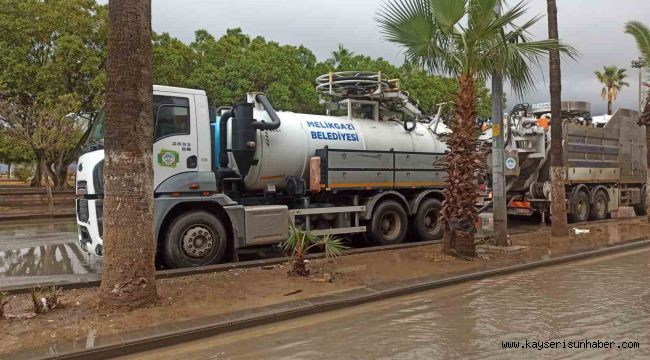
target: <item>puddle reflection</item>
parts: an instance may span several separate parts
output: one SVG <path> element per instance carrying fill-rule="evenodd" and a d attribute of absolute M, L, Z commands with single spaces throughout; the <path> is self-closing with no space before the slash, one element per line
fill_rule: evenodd
<path fill-rule="evenodd" d="M 3 251 L 0 254 L 0 277 L 27 276 L 41 276 L 98 273 L 101 271 L 101 262 L 100 258 L 83 253 L 76 243 L 66 243 Z"/>

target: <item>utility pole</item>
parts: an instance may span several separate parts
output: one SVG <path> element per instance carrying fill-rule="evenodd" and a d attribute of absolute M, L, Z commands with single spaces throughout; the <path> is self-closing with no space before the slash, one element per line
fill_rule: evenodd
<path fill-rule="evenodd" d="M 504 157 L 504 135 L 503 106 L 503 80 L 501 74 L 493 73 L 491 82 L 492 128 L 492 182 L 493 202 L 492 206 L 493 210 L 494 226 L 496 241 L 497 246 L 507 246 L 507 212 L 505 188 Z"/>
<path fill-rule="evenodd" d="M 503 81 L 502 74 L 495 71 L 491 75 L 492 137 L 492 183 L 493 201 L 492 205 L 496 243 L 499 246 L 507 246 L 507 212 L 505 188 L 504 157 L 504 133 L 503 108 Z M 498 1 L 495 10 L 499 15 L 501 11 L 501 4 Z"/>
<path fill-rule="evenodd" d="M 643 78 L 643 68 L 645 67 L 645 63 L 644 59 L 640 58 L 636 59 L 638 60 L 633 60 L 631 63 L 631 67 L 639 69 L 639 85 L 638 83 L 639 89 L 638 88 L 639 95 L 639 111 L 642 112 L 643 110 L 644 103 Z"/>

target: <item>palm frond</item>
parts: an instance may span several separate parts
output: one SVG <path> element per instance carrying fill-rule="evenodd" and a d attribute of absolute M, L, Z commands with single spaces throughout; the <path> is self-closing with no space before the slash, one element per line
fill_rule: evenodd
<path fill-rule="evenodd" d="M 342 240 L 331 235 L 327 235 L 320 237 L 314 235 L 304 230 L 297 227 L 290 222 L 289 225 L 289 236 L 281 245 L 285 253 L 290 253 L 294 255 L 303 255 L 313 248 L 322 248 L 324 251 L 327 258 L 339 256 L 341 255 L 343 250 L 347 249 Z"/>
<path fill-rule="evenodd" d="M 455 76 L 460 74 L 469 75 L 477 79 L 489 77 L 494 72 L 501 73 L 510 83 L 514 91 L 520 96 L 532 89 L 535 82 L 532 69 L 541 68 L 541 60 L 545 59 L 549 50 L 557 50 L 564 56 L 575 59 L 579 54 L 577 50 L 565 42 L 554 40 L 532 40 L 529 31 L 543 16 L 537 15 L 526 20 L 522 19 L 527 11 L 526 1 L 519 1 L 508 8 L 500 16 L 494 9 L 496 5 L 505 5 L 504 0 L 386 0 L 377 20 L 387 40 L 397 44 L 404 48 L 406 57 L 410 60 L 427 67 L 429 71 Z M 467 21 L 463 23 L 465 16 Z"/>
<path fill-rule="evenodd" d="M 634 37 L 642 57 L 646 60 L 646 66 L 650 67 L 650 28 L 644 24 L 638 21 L 628 21 L 625 25 L 625 32 L 633 36 Z"/>
<path fill-rule="evenodd" d="M 342 255 L 344 249 L 349 248 L 343 244 L 342 240 L 338 238 L 331 235 L 325 235 L 311 246 L 319 247 L 323 248 L 326 258 L 333 258 Z"/>
<path fill-rule="evenodd" d="M 454 45 L 453 36 L 443 33 L 440 29 L 436 19 L 432 13 L 431 5 L 428 0 L 405 0 L 401 1 L 387 1 L 377 15 L 377 20 L 386 39 L 404 48 L 406 57 L 411 62 L 425 66 L 432 70 L 454 75 L 457 71 L 456 66 L 457 60 L 456 51 L 451 47 Z"/>
<path fill-rule="evenodd" d="M 464 17 L 466 12 L 467 0 L 430 0 L 431 12 L 442 30 L 448 33 L 451 33 L 455 25 Z"/>

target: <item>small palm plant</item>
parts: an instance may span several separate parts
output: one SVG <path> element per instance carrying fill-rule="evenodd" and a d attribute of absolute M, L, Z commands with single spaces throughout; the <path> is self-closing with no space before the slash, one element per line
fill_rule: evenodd
<path fill-rule="evenodd" d="M 33 312 L 37 314 L 41 314 L 49 311 L 53 309 L 62 307 L 62 303 L 58 297 L 59 291 L 56 287 L 52 287 L 48 288 L 43 288 L 35 289 L 35 288 L 30 291 L 33 304 Z"/>
<path fill-rule="evenodd" d="M 291 254 L 293 258 L 292 263 L 292 268 L 290 273 L 302 276 L 308 276 L 310 272 L 305 263 L 305 256 L 312 248 L 320 248 L 324 250 L 326 258 L 333 258 L 341 255 L 343 250 L 347 248 L 340 239 L 330 235 L 319 237 L 297 227 L 290 223 L 288 239 L 282 245 L 284 251 Z"/>

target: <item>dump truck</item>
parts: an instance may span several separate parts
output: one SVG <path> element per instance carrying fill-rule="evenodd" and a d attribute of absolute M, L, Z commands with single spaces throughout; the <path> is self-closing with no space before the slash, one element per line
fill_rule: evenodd
<path fill-rule="evenodd" d="M 591 122 L 590 103 L 579 101 L 562 102 L 563 145 L 562 149 L 567 200 L 567 211 L 570 221 L 575 222 L 604 219 L 615 214 L 622 207 L 633 207 L 637 215 L 645 214 L 645 201 L 647 162 L 647 153 L 644 127 L 637 124 L 639 115 L 637 111 L 622 108 L 617 110 L 605 124 Z M 550 179 L 550 102 L 535 105 L 521 104 L 515 106 L 508 116 L 503 128 L 508 130 L 504 135 L 506 143 L 504 161 L 508 214 L 529 216 L 540 213 L 543 221 L 550 213 Z"/>
<path fill-rule="evenodd" d="M 211 107 L 205 91 L 156 85 L 153 89 L 154 230 L 159 263 L 173 268 L 206 265 L 236 259 L 241 249 L 278 244 L 288 237 L 289 224 L 302 228 L 317 236 L 362 234 L 376 244 L 397 244 L 405 241 L 409 229 L 418 241 L 442 238 L 443 227 L 438 218 L 442 205 L 445 170 L 439 163 L 448 147 L 439 133 L 446 127 L 435 117 L 425 116 L 415 101 L 399 88 L 399 82 L 373 72 L 340 72 L 326 74 L 315 80 L 326 115 L 304 114 L 275 110 L 263 93 L 250 93 L 233 106 Z M 102 225 L 104 148 L 103 143 L 104 115 L 100 111 L 92 127 L 77 166 L 77 219 L 80 246 L 85 252 L 101 255 L 103 250 Z"/>

